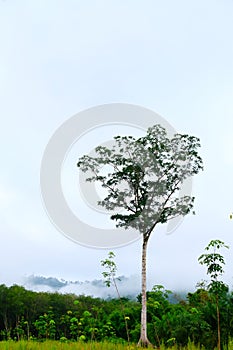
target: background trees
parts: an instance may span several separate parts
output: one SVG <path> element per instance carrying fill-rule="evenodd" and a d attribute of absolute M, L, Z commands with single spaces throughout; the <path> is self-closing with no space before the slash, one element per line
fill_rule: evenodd
<path fill-rule="evenodd" d="M 125 298 L 104 300 L 82 295 L 78 296 L 71 294 L 62 295 L 55 293 L 38 293 L 26 290 L 21 286 L 8 287 L 0 285 L 0 301 L 7 300 L 7 304 L 0 302 L 0 340 L 7 339 L 47 339 L 45 338 L 79 341 L 100 341 L 106 339 L 118 342 L 128 342 L 124 316 L 122 312 L 122 303 L 128 319 L 128 327 L 130 342 L 137 342 L 140 334 L 140 324 L 141 294 L 135 301 Z M 168 291 L 162 286 L 155 286 L 152 290 L 147 292 L 148 308 L 148 335 L 152 343 L 158 346 L 163 343 L 167 345 L 175 343 L 180 346 L 188 345 L 189 339 L 196 344 L 203 345 L 207 349 L 211 350 L 217 345 L 217 322 L 215 296 L 208 290 L 202 287 L 178 300 L 173 293 Z M 223 298 L 219 298 L 219 306 L 221 318 L 221 345 L 227 345 L 229 339 L 233 337 L 233 292 L 227 292 Z M 39 308 L 37 312 L 32 309 L 32 314 L 28 313 L 28 298 L 31 305 L 36 304 Z M 17 307 L 17 298 L 19 289 L 22 293 Z M 61 309 L 59 303 L 63 305 Z"/>

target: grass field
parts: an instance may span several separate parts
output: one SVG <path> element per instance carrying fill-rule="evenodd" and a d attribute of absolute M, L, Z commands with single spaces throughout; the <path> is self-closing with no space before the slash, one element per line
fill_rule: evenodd
<path fill-rule="evenodd" d="M 11 341 L 0 341 L 0 350 L 40 350 L 38 349 L 45 350 L 127 350 L 140 349 L 135 345 L 131 344 L 131 345 L 116 344 L 108 342 L 96 343 L 98 342 L 82 343 L 74 342 L 64 343 L 57 341 L 46 341 L 42 342 L 30 341 L 21 341 L 17 342 Z M 197 347 L 191 343 L 186 347 L 182 349 L 186 350 L 206 350 L 203 348 Z M 164 349 L 175 350 L 181 350 L 181 348 L 175 345 L 172 347 L 167 348 L 163 346 L 160 347 L 160 350 L 166 350 Z M 228 350 L 233 350 L 233 344 L 230 344 Z"/>
<path fill-rule="evenodd" d="M 45 350 L 132 350 L 137 348 L 136 345 L 131 345 L 129 346 L 120 344 L 116 344 L 107 342 L 99 343 L 95 342 L 87 343 L 82 343 L 74 342 L 64 343 L 57 341 L 47 341 L 43 342 L 29 341 L 21 341 L 17 342 L 11 341 L 2 341 L 0 344 L 0 350 L 40 350 L 38 349 Z"/>

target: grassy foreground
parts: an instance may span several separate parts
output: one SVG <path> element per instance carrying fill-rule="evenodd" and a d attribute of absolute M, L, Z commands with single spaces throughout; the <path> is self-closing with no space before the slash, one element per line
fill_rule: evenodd
<path fill-rule="evenodd" d="M 79 342 L 81 343 L 75 342 L 64 343 L 57 341 L 46 341 L 42 342 L 30 341 L 21 341 L 17 342 L 11 341 L 0 341 L 0 350 L 59 350 L 127 350 L 140 349 L 135 345 L 131 344 L 131 345 L 116 344 L 108 342 L 100 342 L 102 343 L 94 342 L 85 343 Z M 204 348 L 196 347 L 191 343 L 183 350 L 205 350 Z M 180 350 L 180 347 L 175 345 L 168 348 L 162 345 L 159 350 L 169 349 L 170 350 Z M 233 344 L 230 344 L 228 349 L 233 350 Z"/>
<path fill-rule="evenodd" d="M 137 348 L 136 345 L 131 345 L 129 346 L 121 344 L 116 344 L 108 342 L 103 342 L 99 343 L 95 342 L 86 343 L 80 342 L 72 342 L 64 343 L 57 341 L 48 341 L 41 342 L 31 341 L 21 341 L 17 342 L 11 341 L 0 341 L 0 350 L 57 350 L 132 350 Z"/>

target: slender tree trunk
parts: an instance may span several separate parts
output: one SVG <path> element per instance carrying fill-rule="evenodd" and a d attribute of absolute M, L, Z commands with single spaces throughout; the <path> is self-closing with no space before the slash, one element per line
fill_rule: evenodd
<path fill-rule="evenodd" d="M 147 347 L 151 344 L 147 337 L 147 310 L 146 283 L 146 258 L 147 250 L 148 238 L 145 238 L 143 234 L 142 256 L 142 270 L 141 275 L 142 277 L 141 284 L 142 282 L 141 289 L 142 298 L 141 303 L 141 327 L 140 338 L 138 344 L 138 346 Z"/>
<path fill-rule="evenodd" d="M 29 327 L 29 323 L 28 320 L 26 326 L 27 324 L 27 339 L 29 342 L 30 336 L 30 331 Z"/>
<path fill-rule="evenodd" d="M 4 321 L 4 324 L 6 332 L 6 337 L 8 341 L 10 338 L 10 327 L 8 327 L 8 322 L 7 315 L 5 312 L 3 317 Z"/>
<path fill-rule="evenodd" d="M 120 301 L 120 305 L 121 307 L 122 313 L 124 317 L 126 332 L 127 335 L 128 345 L 130 344 L 130 340 L 129 333 L 128 325 L 124 309 L 124 306 L 122 302 L 120 294 L 115 278 L 113 274 L 112 273 L 112 278 L 117 294 Z"/>
<path fill-rule="evenodd" d="M 218 350 L 221 350 L 221 340 L 220 325 L 220 314 L 219 310 L 218 295 L 216 298 L 216 303 L 217 319 L 217 324 L 218 340 Z"/>

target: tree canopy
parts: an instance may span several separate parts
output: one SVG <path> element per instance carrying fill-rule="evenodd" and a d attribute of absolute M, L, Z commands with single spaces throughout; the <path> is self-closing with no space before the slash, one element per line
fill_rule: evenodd
<path fill-rule="evenodd" d="M 203 167 L 201 158 L 198 154 L 198 149 L 200 145 L 199 139 L 193 136 L 176 134 L 173 138 L 169 138 L 164 127 L 156 125 L 148 129 L 145 136 L 137 139 L 132 136 L 115 136 L 114 143 L 111 148 L 100 146 L 95 149 L 96 156 L 92 157 L 87 154 L 80 158 L 77 165 L 84 172 L 88 172 L 87 177 L 87 181 L 96 181 L 100 182 L 103 188 L 107 189 L 107 196 L 98 203 L 111 212 L 116 212 L 110 216 L 116 223 L 117 226 L 128 228 L 132 227 L 144 234 L 150 234 L 151 228 L 158 223 L 164 223 L 168 220 L 177 216 L 186 214 L 192 210 L 193 206 L 194 197 L 186 195 L 180 197 L 177 195 L 182 185 L 186 179 L 198 173 Z M 125 211 L 119 213 L 123 209 Z M 106 169 L 109 170 L 107 174 Z"/>

